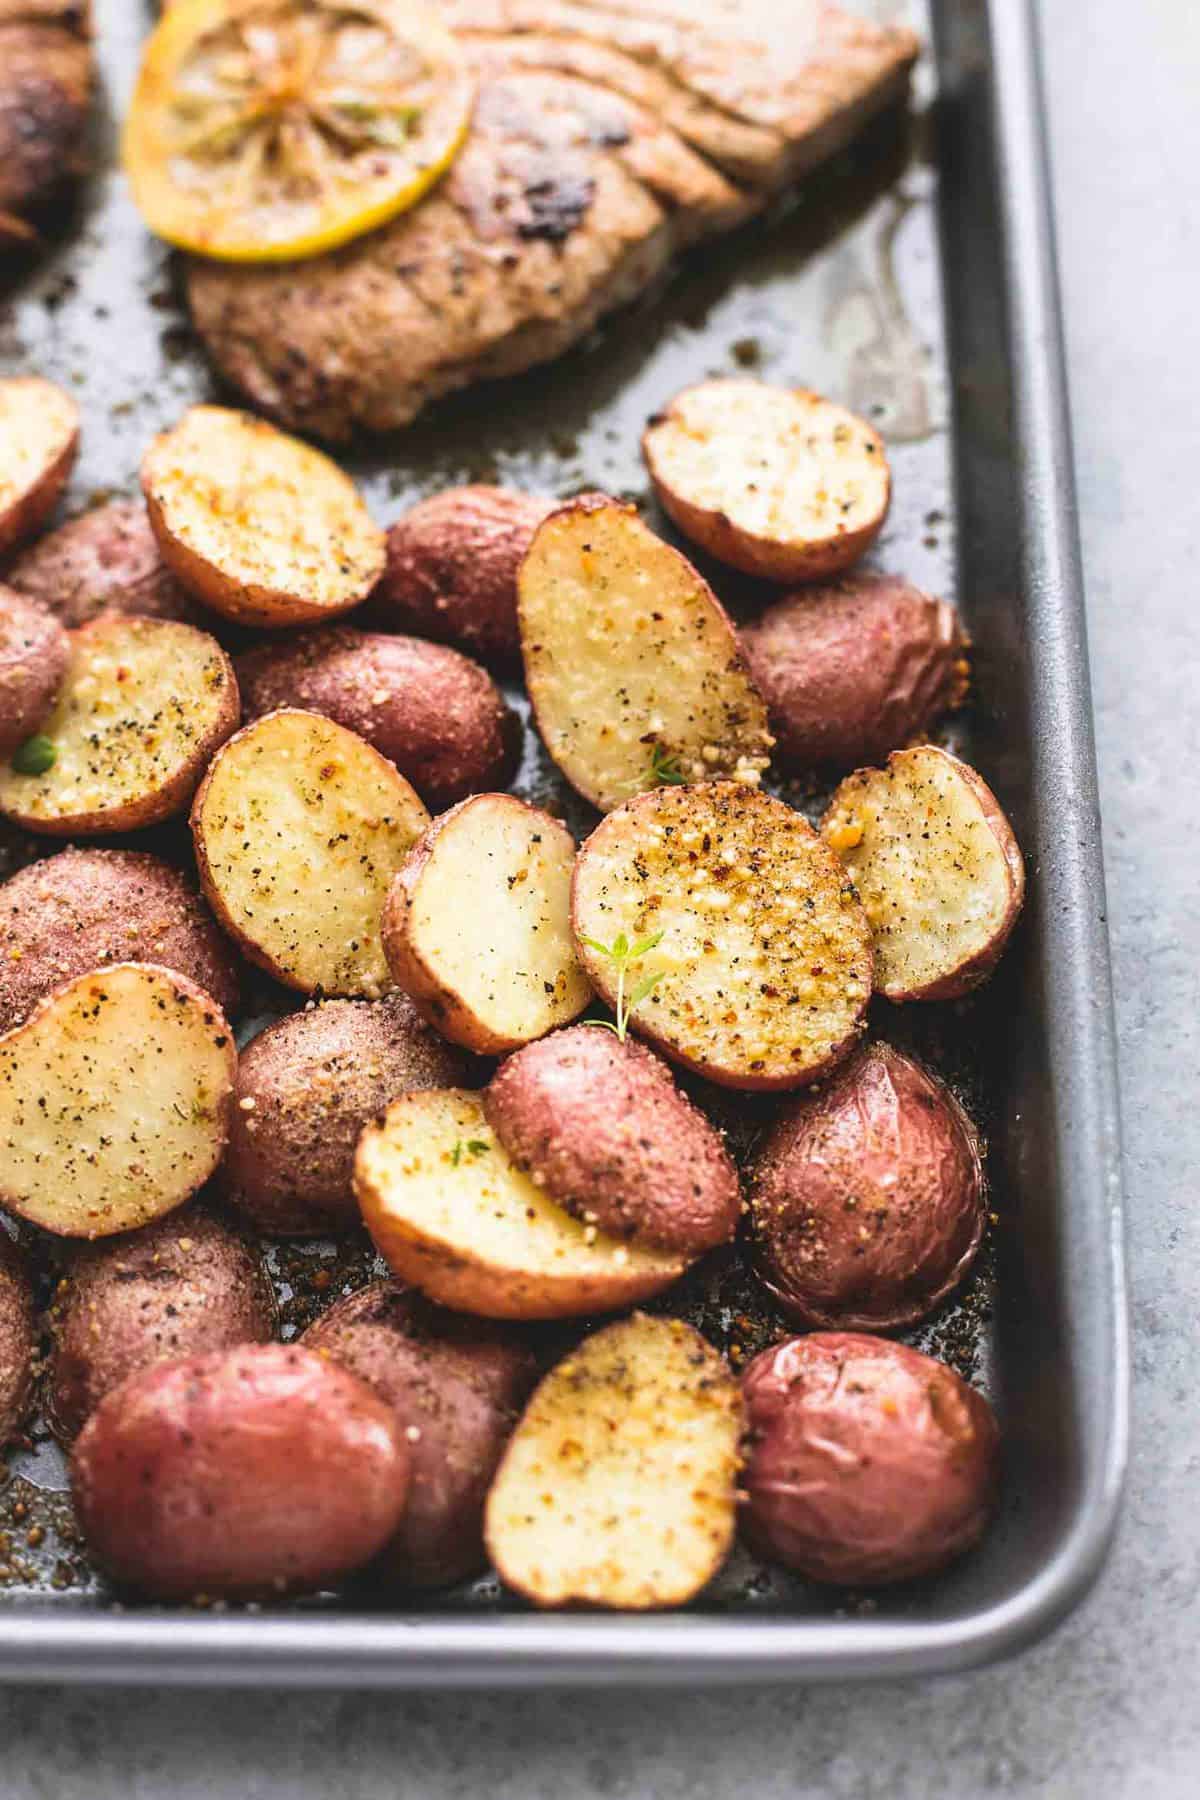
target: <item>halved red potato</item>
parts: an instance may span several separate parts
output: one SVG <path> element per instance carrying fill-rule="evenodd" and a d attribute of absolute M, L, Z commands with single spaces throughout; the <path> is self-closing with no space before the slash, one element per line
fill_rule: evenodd
<path fill-rule="evenodd" d="M 577 1017 L 592 994 L 576 954 L 570 927 L 570 888 L 576 848 L 573 837 L 558 820 L 510 794 L 484 794 L 467 799 L 429 825 L 388 891 L 382 922 L 383 946 L 392 975 L 430 1024 L 454 1042 L 484 1055 L 507 1052 Z"/>
<path fill-rule="evenodd" d="M 429 817 L 419 798 L 393 765 L 355 734 L 318 714 L 284 708 L 241 729 L 214 758 L 192 806 L 191 823 L 201 884 L 217 918 L 248 956 L 283 983 L 302 992 L 375 998 L 391 986 L 379 931 L 387 889 Z"/>
<path fill-rule="evenodd" d="M 17 376 L 0 379 L 0 555 L 7 552 L 31 536 L 42 526 L 60 497 L 77 455 L 79 436 L 79 412 L 76 403 L 64 389 L 38 376 Z"/>
<path fill-rule="evenodd" d="M 707 584 L 686 559 L 646 528 L 633 508 L 599 494 L 579 498 L 551 514 L 536 532 L 518 575 L 518 613 L 527 685 L 539 729 L 550 755 L 574 787 L 603 812 L 644 790 L 724 776 L 755 784 L 768 763 L 771 744 L 765 705 L 750 677 L 733 625 Z"/>
<path fill-rule="evenodd" d="M 489 1494 L 485 1522 L 488 1548 L 501 1579 L 540 1606 L 588 1605 L 639 1610 L 685 1604 L 719 1571 L 733 1543 L 743 1410 L 737 1383 L 723 1357 L 684 1321 L 636 1314 L 586 1338 L 538 1386 L 512 1436 Z"/>
<path fill-rule="evenodd" d="M 69 642 L 57 620 L 12 589 L 0 584 L 0 757 L 9 757 L 37 730 L 50 711 L 69 660 Z"/>
<path fill-rule="evenodd" d="M 585 972 L 608 1005 L 625 1012 L 630 1027 L 676 1061 L 725 1086 L 747 1089 L 791 1089 L 816 1079 L 849 1052 L 861 1030 L 873 980 L 870 923 L 840 865 L 802 816 L 774 798 L 735 782 L 716 782 L 643 794 L 610 814 L 583 844 L 577 860 L 572 893 L 572 921 Z"/>
<path fill-rule="evenodd" d="M 414 1092 L 395 1099 L 382 1119 L 363 1132 L 355 1159 L 355 1189 L 367 1228 L 393 1272 L 450 1308 L 487 1317 L 520 1319 L 553 1318 L 614 1310 L 658 1293 L 683 1273 L 687 1260 L 677 1254 L 625 1244 L 581 1223 L 553 1202 L 513 1164 L 493 1136 L 478 1095 L 459 1088 Z"/>
<path fill-rule="evenodd" d="M 235 731 L 241 711 L 232 664 L 216 640 L 195 628 L 167 620 L 106 614 L 71 634 L 68 666 L 55 702 L 34 740 L 38 754 L 0 765 L 0 812 L 32 831 L 57 836 L 124 832 L 158 823 L 185 809 L 214 751 Z"/>
<path fill-rule="evenodd" d="M 660 503 L 682 532 L 718 560 L 756 576 L 785 583 L 834 575 L 858 559 L 878 534 L 890 505 L 890 474 L 882 439 L 865 420 L 808 390 L 779 388 L 752 379 L 709 379 L 679 393 L 662 413 L 652 418 L 642 440 L 645 459 Z"/>
<path fill-rule="evenodd" d="M 226 1143 L 236 1064 L 233 1032 L 211 998 L 182 975 L 149 965 L 125 963 L 75 978 L 52 992 L 21 1025 L 0 1038 L 0 1206 L 60 1236 L 98 1238 L 144 1225 L 183 1204 L 214 1172 Z"/>
<path fill-rule="evenodd" d="M 945 750 L 925 744 L 892 754 L 884 768 L 858 770 L 839 785 L 821 826 L 823 839 L 838 855 L 862 899 L 874 936 L 876 989 L 892 1001 L 950 999 L 970 991 L 990 975 L 1016 923 L 1024 899 L 1025 873 L 1020 848 L 996 797 L 978 773 Z"/>
<path fill-rule="evenodd" d="M 374 525 L 353 483 L 328 457 L 249 413 L 213 406 L 195 406 L 173 428 L 157 437 L 142 460 L 141 477 L 152 526 L 166 563 L 184 587 L 198 599 L 234 621 L 266 627 L 312 624 L 336 617 L 363 601 L 383 572 L 386 550 L 383 531 Z"/>

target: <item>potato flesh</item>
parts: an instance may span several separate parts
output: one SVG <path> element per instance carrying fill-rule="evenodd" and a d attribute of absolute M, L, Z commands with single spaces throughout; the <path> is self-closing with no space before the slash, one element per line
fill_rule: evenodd
<path fill-rule="evenodd" d="M 838 787 L 822 830 L 828 841 L 838 845 L 847 875 L 858 890 L 875 935 L 876 987 L 885 994 L 914 992 L 943 979 L 987 949 L 1008 922 L 1012 906 L 1012 878 L 1006 858 L 974 790 L 953 759 L 936 749 L 915 750 L 893 756 L 887 769 L 858 771 Z"/>
<path fill-rule="evenodd" d="M 413 895 L 410 932 L 416 951 L 429 970 L 494 1037 L 520 1044 L 576 1017 L 588 1001 L 591 989 L 578 963 L 570 931 L 570 888 L 575 843 L 557 821 L 505 796 L 473 801 L 438 834 Z"/>
<path fill-rule="evenodd" d="M 654 763 L 667 764 L 674 780 L 691 781 L 724 774 L 754 784 L 770 760 L 766 708 L 744 667 L 730 623 L 696 570 L 641 523 L 632 509 L 611 502 L 599 507 L 585 503 L 561 510 L 540 526 L 520 571 L 519 614 L 528 686 L 547 751 L 578 790 L 605 812 L 661 780 Z"/>
<path fill-rule="evenodd" d="M 185 806 L 211 747 L 237 723 L 237 704 L 231 667 L 214 639 L 189 627 L 163 620 L 107 617 L 72 634 L 68 669 L 54 708 L 40 730 L 55 745 L 55 763 L 41 775 L 20 775 L 9 764 L 0 764 L 0 810 L 35 824 L 66 824 L 75 819 L 94 821 L 90 829 L 152 823 Z M 193 782 L 177 786 L 195 764 Z"/>
<path fill-rule="evenodd" d="M 542 1606 L 582 1603 L 618 1608 L 650 1608 L 682 1603 L 696 1594 L 719 1569 L 733 1540 L 741 1419 L 738 1389 L 724 1360 L 683 1321 L 636 1315 L 585 1340 L 543 1380 L 520 1421 L 489 1496 L 486 1523 L 489 1549 L 503 1578 Z"/>
<path fill-rule="evenodd" d="M 713 1078 L 731 1085 L 796 1086 L 824 1066 L 854 1034 L 871 990 L 869 926 L 836 861 L 804 819 L 781 802 L 729 782 L 662 790 L 608 817 L 585 844 L 578 860 L 574 894 L 575 934 L 608 946 L 623 932 L 631 945 L 659 932 L 661 940 L 629 969 L 628 988 L 655 973 L 662 979 L 629 1013 L 632 1025 Z M 613 963 L 585 946 L 582 959 L 594 984 L 614 1003 Z"/>
<path fill-rule="evenodd" d="M 182 1204 L 211 1175 L 223 1150 L 235 1065 L 232 1034 L 222 1014 L 202 991 L 157 967 L 124 963 L 71 981 L 51 995 L 24 1024 L 0 1039 L 0 1204 L 59 1235 L 92 1238 L 141 1226 Z"/>
<path fill-rule="evenodd" d="M 14 377 L 0 381 L 0 526 L 9 510 L 31 493 L 66 451 L 78 426 L 78 411 L 71 397 L 54 384 L 38 377 Z"/>
<path fill-rule="evenodd" d="M 394 767 L 354 734 L 319 715 L 289 710 L 268 715 L 237 734 L 214 760 L 192 812 L 202 882 L 219 915 L 250 954 L 299 991 L 375 998 L 392 986 L 380 939 L 380 920 L 387 889 L 429 817 L 415 793 Z"/>

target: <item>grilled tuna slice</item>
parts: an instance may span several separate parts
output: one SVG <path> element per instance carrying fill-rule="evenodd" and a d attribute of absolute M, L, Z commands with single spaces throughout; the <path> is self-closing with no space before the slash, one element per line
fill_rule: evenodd
<path fill-rule="evenodd" d="M 36 237 L 32 221 L 66 181 L 83 171 L 83 141 L 92 84 L 91 26 L 88 0 L 0 0 L 0 248 Z"/>

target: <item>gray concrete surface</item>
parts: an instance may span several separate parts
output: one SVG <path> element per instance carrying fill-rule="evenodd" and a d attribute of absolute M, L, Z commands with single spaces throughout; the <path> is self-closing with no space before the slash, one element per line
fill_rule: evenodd
<path fill-rule="evenodd" d="M 1136 1440 L 1132 1483 L 1116 1556 L 1095 1595 L 1053 1640 L 1016 1663 L 969 1678 L 919 1685 L 764 1694 L 417 1698 L 9 1693 L 0 1698 L 0 1794 L 8 1800 L 279 1798 L 552 1800 L 711 1800 L 736 1795 L 902 1800 L 1007 1795 L 1053 1800 L 1183 1800 L 1200 1792 L 1200 1406 L 1194 1370 L 1200 1351 L 1200 1211 L 1190 1179 L 1198 1159 L 1196 946 L 1200 916 L 1200 803 L 1195 773 L 1200 734 L 1200 618 L 1191 559 L 1200 522 L 1193 452 L 1200 402 L 1198 310 L 1200 17 L 1190 0 L 1043 0 L 1087 570 L 1121 1043 L 1136 1335 Z"/>

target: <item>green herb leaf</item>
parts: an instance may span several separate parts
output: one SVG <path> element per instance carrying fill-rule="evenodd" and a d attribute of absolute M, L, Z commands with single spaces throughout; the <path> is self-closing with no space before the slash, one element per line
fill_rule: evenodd
<path fill-rule="evenodd" d="M 489 1140 L 472 1139 L 467 1141 L 466 1147 L 471 1156 L 478 1156 L 487 1152 L 491 1146 Z"/>
<path fill-rule="evenodd" d="M 615 961 L 623 961 L 627 959 L 630 953 L 629 941 L 625 933 L 621 932 L 614 940 L 609 953 Z"/>
<path fill-rule="evenodd" d="M 666 971 L 660 971 L 646 977 L 637 984 L 628 998 L 626 1010 L 627 1014 L 652 992 L 665 976 Z"/>
<path fill-rule="evenodd" d="M 652 783 L 659 785 L 687 785 L 687 777 L 681 772 L 676 755 L 670 753 L 660 744 L 656 742 L 652 749 L 649 777 Z"/>
<path fill-rule="evenodd" d="M 623 1034 L 612 1020 L 596 1018 L 588 1018 L 580 1021 L 581 1025 L 608 1030 L 617 1036 L 619 1041 L 623 1041 Z"/>
<path fill-rule="evenodd" d="M 51 739 L 43 734 L 38 733 L 31 736 L 18 746 L 11 759 L 11 765 L 17 773 L 32 776 L 43 774 L 55 765 L 57 758 L 57 747 Z"/>
<path fill-rule="evenodd" d="M 663 939 L 664 931 L 660 930 L 644 938 L 634 945 L 630 953 L 630 960 L 636 960 L 657 946 Z"/>
<path fill-rule="evenodd" d="M 450 1158 L 452 1165 L 456 1167 L 460 1164 L 463 1151 L 463 1145 L 462 1140 L 457 1140 L 450 1153 Z"/>

